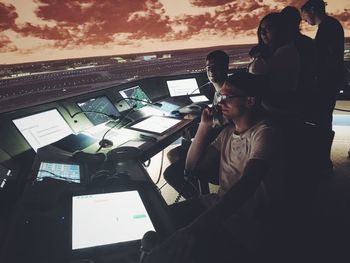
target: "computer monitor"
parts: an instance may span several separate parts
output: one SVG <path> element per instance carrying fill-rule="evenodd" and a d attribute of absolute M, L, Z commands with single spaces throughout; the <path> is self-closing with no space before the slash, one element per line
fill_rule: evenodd
<path fill-rule="evenodd" d="M 61 163 L 47 162 L 42 162 L 41 161 L 40 166 L 38 171 L 36 180 L 38 181 L 42 181 L 43 179 L 47 177 L 55 179 L 60 180 L 77 183 L 80 183 L 81 176 L 80 165 L 76 164 Z"/>
<path fill-rule="evenodd" d="M 183 96 L 187 95 L 198 94 L 200 93 L 199 88 L 197 82 L 195 78 L 187 78 L 189 79 L 184 79 L 170 80 L 166 81 L 168 88 L 170 96 L 170 97 Z"/>
<path fill-rule="evenodd" d="M 12 120 L 12 121 L 35 152 L 39 148 L 48 145 L 61 139 L 73 133 L 69 126 L 60 114 L 56 109 L 52 109 L 47 111 L 16 119 Z"/>
<path fill-rule="evenodd" d="M 119 93 L 125 100 L 126 98 L 127 103 L 132 107 L 139 109 L 152 102 L 151 101 L 149 98 L 139 86 L 136 86 L 129 88 L 119 91 Z M 143 102 L 139 100 L 147 101 L 145 102 Z"/>
<path fill-rule="evenodd" d="M 117 109 L 112 103 L 106 96 L 100 96 L 102 97 L 97 97 L 93 98 L 80 102 L 76 103 L 84 113 L 89 120 L 95 125 L 101 124 L 111 120 L 108 116 L 109 115 L 113 115 L 117 117 L 121 116 L 120 115 L 119 111 Z M 93 112 L 88 112 L 91 111 Z"/>
<path fill-rule="evenodd" d="M 140 131 L 152 133 L 157 134 L 161 134 L 181 122 L 181 120 L 167 117 L 157 116 L 151 116 L 147 118 L 136 123 L 129 127 L 127 128 L 130 129 L 134 129 Z"/>
<path fill-rule="evenodd" d="M 131 241 L 140 240 L 147 231 L 155 230 L 150 218 L 139 194 L 135 189 L 131 191 L 115 192 L 73 196 L 72 199 L 72 250 L 94 247 Z"/>

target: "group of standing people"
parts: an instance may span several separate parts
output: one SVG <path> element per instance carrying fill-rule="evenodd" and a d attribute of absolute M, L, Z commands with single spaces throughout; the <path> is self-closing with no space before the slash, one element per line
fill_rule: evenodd
<path fill-rule="evenodd" d="M 303 158 L 294 158 L 298 153 L 298 147 L 310 140 L 314 141 L 312 153 L 318 154 L 314 161 L 319 163 L 317 173 L 331 168 L 330 149 L 334 133 L 332 129 L 332 115 L 337 95 L 343 83 L 344 32 L 340 23 L 325 13 L 325 3 L 321 0 L 309 0 L 301 7 L 301 13 L 295 7 L 286 7 L 279 13 L 270 13 L 261 20 L 257 31 L 258 43 L 249 53 L 253 60 L 246 71 L 238 71 L 228 76 L 228 56 L 222 51 L 211 52 L 206 59 L 206 69 L 208 78 L 215 88 L 214 107 L 203 110 L 196 135 L 186 148 L 176 152 L 172 157 L 173 164 L 165 171 L 164 176 L 168 183 L 181 193 L 187 200 L 174 204 L 170 208 L 179 229 L 174 235 L 154 249 L 147 259 L 147 262 L 218 262 L 249 261 L 253 248 L 265 254 L 266 244 L 262 247 L 267 234 L 281 218 L 282 212 L 291 208 L 285 203 L 285 186 L 294 173 L 298 173 L 297 164 Z M 197 180 L 219 184 L 218 193 L 198 195 Z M 312 39 L 300 33 L 301 14 L 309 24 L 318 26 L 316 37 Z M 310 125 L 313 134 L 300 142 L 304 127 Z M 219 112 L 225 121 L 213 124 L 213 120 Z M 291 190 L 289 194 L 299 195 L 298 189 Z"/>

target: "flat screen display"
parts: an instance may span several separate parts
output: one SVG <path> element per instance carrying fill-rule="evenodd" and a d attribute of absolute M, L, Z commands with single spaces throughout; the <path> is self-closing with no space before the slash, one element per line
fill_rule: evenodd
<path fill-rule="evenodd" d="M 182 96 L 194 94 L 198 94 L 200 93 L 199 88 L 197 82 L 195 78 L 188 78 L 188 79 L 168 80 L 167 83 L 168 89 L 171 97 Z"/>
<path fill-rule="evenodd" d="M 53 163 L 45 162 L 41 162 L 40 166 L 38 171 L 36 180 L 38 181 L 42 181 L 45 177 L 49 177 L 55 179 L 67 181 L 76 183 L 80 183 L 80 166 L 76 164 Z"/>
<path fill-rule="evenodd" d="M 131 126 L 129 128 L 135 129 L 137 130 L 160 134 L 171 128 L 180 122 L 182 120 L 165 117 L 157 116 L 152 116 Z"/>
<path fill-rule="evenodd" d="M 72 250 L 112 244 L 136 240 L 140 240 L 147 231 L 155 230 L 149 216 L 138 192 L 136 191 L 127 191 L 123 192 L 117 192 L 75 196 L 72 197 Z"/>
<path fill-rule="evenodd" d="M 107 122 L 111 120 L 107 115 L 113 115 L 117 117 L 121 116 L 119 112 L 116 108 L 106 96 L 102 96 L 100 97 L 92 98 L 88 100 L 81 102 L 77 103 L 80 108 L 83 112 L 86 111 L 85 114 L 88 119 L 95 125 L 96 125 Z M 89 112 L 89 111 L 93 111 L 94 112 Z"/>
<path fill-rule="evenodd" d="M 210 100 L 204 95 L 200 95 L 198 96 L 191 96 L 189 97 L 192 102 L 194 103 L 201 102 L 206 102 Z"/>
<path fill-rule="evenodd" d="M 48 145 L 61 139 L 73 133 L 69 126 L 60 114 L 55 108 L 51 110 L 47 111 L 28 116 L 21 118 L 12 120 L 15 125 L 33 149 L 35 152 L 39 148 Z"/>
<path fill-rule="evenodd" d="M 127 103 L 132 107 L 139 109 L 143 107 L 149 103 L 151 103 L 150 99 L 148 97 L 139 86 L 135 86 L 124 90 L 119 91 L 119 93 L 125 100 L 126 98 Z M 140 101 L 139 100 L 147 101 L 148 103 Z"/>

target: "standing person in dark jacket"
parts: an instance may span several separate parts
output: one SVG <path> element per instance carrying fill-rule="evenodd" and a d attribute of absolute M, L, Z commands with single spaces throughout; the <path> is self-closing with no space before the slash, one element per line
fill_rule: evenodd
<path fill-rule="evenodd" d="M 314 97 L 314 110 L 312 120 L 320 129 L 319 136 L 319 141 L 321 157 L 321 163 L 325 165 L 325 170 L 331 170 L 333 167 L 330 157 L 331 147 L 334 135 L 332 128 L 332 114 L 336 103 L 337 95 L 344 84 L 344 31 L 342 26 L 338 20 L 327 15 L 325 11 L 325 2 L 322 0 L 309 0 L 301 8 L 304 19 L 311 25 L 318 25 L 318 30 L 314 40 L 315 44 L 317 59 L 317 93 Z"/>

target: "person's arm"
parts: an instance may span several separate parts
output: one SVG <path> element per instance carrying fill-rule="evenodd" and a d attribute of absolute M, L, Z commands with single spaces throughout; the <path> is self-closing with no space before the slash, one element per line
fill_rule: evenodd
<path fill-rule="evenodd" d="M 212 120 L 213 114 L 211 109 L 205 108 L 202 113 L 201 120 L 197 132 L 193 141 L 189 149 L 186 160 L 185 168 L 187 172 L 191 173 L 196 168 L 199 161 L 203 156 L 203 154 L 208 148 L 210 141 L 210 135 L 213 131 L 212 124 Z M 208 151 L 209 155 L 207 158 L 212 155 L 214 157 L 220 153 L 215 149 L 211 149 L 213 150 Z"/>
<path fill-rule="evenodd" d="M 268 173 L 270 166 L 268 161 L 260 159 L 252 159 L 247 162 L 242 178 L 224 195 L 219 203 L 215 206 L 204 213 L 196 219 L 193 223 L 189 225 L 189 228 L 194 231 L 201 231 L 203 227 L 207 228 L 223 221 L 236 212 L 255 192 L 260 184 L 263 177 Z"/>

